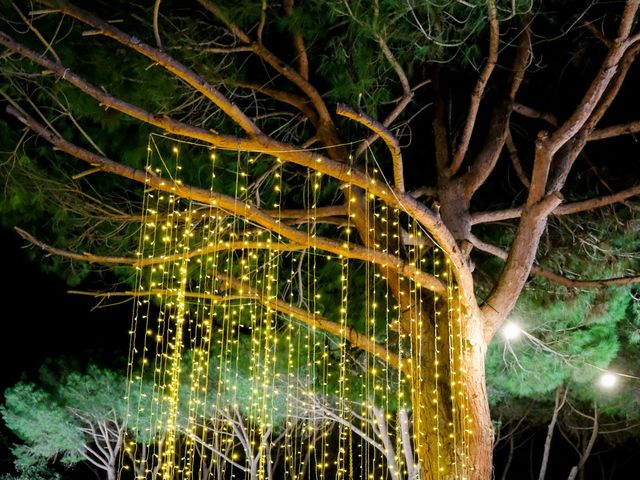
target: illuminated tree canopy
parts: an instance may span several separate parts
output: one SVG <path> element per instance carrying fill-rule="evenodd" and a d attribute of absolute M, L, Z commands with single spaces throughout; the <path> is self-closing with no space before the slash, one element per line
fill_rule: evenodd
<path fill-rule="evenodd" d="M 141 2 L 80 6 L 61 0 L 34 2 L 2 2 L 2 97 L 6 113 L 1 141 L 9 153 L 1 168 L 6 188 L 2 222 L 53 258 L 47 267 L 65 275 L 71 285 L 102 276 L 113 281 L 101 291 L 81 292 L 104 300 L 131 299 L 133 310 L 127 377 L 127 425 L 118 435 L 121 464 L 141 478 L 221 477 L 234 470 L 252 479 L 318 474 L 347 478 L 381 475 L 413 479 L 491 479 L 494 422 L 514 420 L 518 406 L 543 395 L 553 405 L 554 420 L 567 399 L 586 405 L 596 400 L 590 430 L 595 440 L 599 414 L 623 420 L 638 391 L 632 372 L 639 342 L 636 196 L 640 193 L 636 172 L 638 120 L 626 106 L 638 102 L 636 58 L 640 49 L 637 0 L 612 4 L 543 1 L 407 2 L 396 0 L 283 2 Z M 593 391 L 593 381 L 612 365 L 622 383 L 617 399 Z M 582 469 L 594 443 L 586 442 L 572 476 Z M 519 341 L 498 335 L 505 322 L 511 322 Z M 119 475 L 110 459 L 105 470 L 111 479 Z M 320 447 L 322 455 L 301 454 Z"/>

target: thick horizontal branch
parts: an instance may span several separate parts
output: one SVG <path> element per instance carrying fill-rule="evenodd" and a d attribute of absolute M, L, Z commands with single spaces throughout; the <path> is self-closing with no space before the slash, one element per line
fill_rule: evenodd
<path fill-rule="evenodd" d="M 387 145 L 391 153 L 394 173 L 394 182 L 396 187 L 399 191 L 404 192 L 404 180 L 402 156 L 400 146 L 397 139 L 386 127 L 363 112 L 357 112 L 344 104 L 338 104 L 336 111 L 337 114 L 355 121 L 365 126 L 378 135 Z"/>
<path fill-rule="evenodd" d="M 136 267 L 141 267 L 161 264 L 189 259 L 220 251 L 241 250 L 256 250 L 261 249 L 283 251 L 297 251 L 309 248 L 303 245 L 263 241 L 220 241 L 206 247 L 191 249 L 183 253 L 154 257 L 119 257 L 95 255 L 88 252 L 78 253 L 68 251 L 51 246 L 37 239 L 27 232 L 17 227 L 15 229 L 21 237 L 34 245 L 51 254 L 75 260 L 85 261 L 89 263 L 130 265 Z"/>
<path fill-rule="evenodd" d="M 574 214 L 599 208 L 617 203 L 622 202 L 634 196 L 640 195 L 640 184 L 613 194 L 603 196 L 585 200 L 564 204 L 555 209 L 551 214 L 555 216 Z M 507 209 L 498 211 L 482 212 L 473 214 L 471 220 L 472 225 L 502 221 L 521 217 L 522 207 L 517 208 Z"/>
<path fill-rule="evenodd" d="M 96 298 L 114 298 L 125 297 L 132 298 L 162 296 L 176 296 L 180 293 L 176 290 L 162 289 L 150 289 L 152 290 L 130 291 L 118 291 L 106 292 L 92 291 L 70 290 L 67 291 L 68 294 L 84 296 L 90 296 Z M 199 292 L 185 292 L 185 298 L 205 299 L 215 303 L 220 303 L 226 301 L 237 300 L 254 299 L 254 297 L 241 294 L 233 295 L 229 294 L 225 295 L 218 295 Z"/>
<path fill-rule="evenodd" d="M 328 217 L 347 215 L 347 208 L 343 205 L 337 205 L 335 206 L 320 207 L 308 209 L 298 209 L 276 210 L 265 210 L 265 212 L 275 217 L 283 219 L 294 219 L 303 220 Z"/>
<path fill-rule="evenodd" d="M 25 113 L 10 107 L 6 110 L 43 138 L 60 150 L 107 172 L 145 184 L 149 187 L 175 194 L 184 198 L 204 203 L 225 210 L 255 223 L 283 236 L 292 242 L 304 244 L 311 248 L 323 250 L 349 258 L 375 263 L 385 268 L 390 268 L 413 280 L 422 287 L 441 293 L 447 290 L 440 280 L 398 257 L 346 242 L 340 243 L 315 235 L 310 236 L 306 233 L 288 226 L 251 204 L 223 194 L 193 187 L 154 176 L 150 176 L 147 172 L 123 165 L 74 145 L 47 129 Z"/>
<path fill-rule="evenodd" d="M 603 287 L 627 285 L 640 282 L 640 275 L 624 277 L 617 277 L 602 279 L 588 280 L 572 279 L 556 273 L 546 268 L 534 264 L 531 269 L 532 274 L 569 288 L 599 288 Z M 483 241 L 474 236 L 470 240 L 474 247 L 484 252 L 506 261 L 508 254 L 506 251 L 496 246 Z"/>

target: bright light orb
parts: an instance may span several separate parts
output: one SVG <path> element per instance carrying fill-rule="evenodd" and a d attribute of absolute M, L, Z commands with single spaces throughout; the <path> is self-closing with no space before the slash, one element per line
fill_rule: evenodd
<path fill-rule="evenodd" d="M 598 382 L 600 386 L 606 389 L 611 389 L 617 385 L 618 381 L 618 376 L 610 372 L 604 372 L 599 378 Z"/>
<path fill-rule="evenodd" d="M 519 338 L 522 332 L 521 328 L 516 324 L 512 322 L 507 322 L 502 329 L 502 333 L 506 340 L 510 341 L 515 340 Z"/>

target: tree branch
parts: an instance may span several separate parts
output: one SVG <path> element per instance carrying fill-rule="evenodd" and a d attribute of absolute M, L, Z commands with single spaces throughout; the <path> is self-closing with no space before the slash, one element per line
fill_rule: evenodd
<path fill-rule="evenodd" d="M 524 27 L 520 36 L 520 40 L 513 64 L 508 93 L 504 98 L 498 101 L 492 113 L 492 119 L 482 148 L 473 161 L 468 171 L 461 177 L 463 182 L 466 195 L 470 199 L 485 181 L 494 169 L 505 143 L 509 128 L 510 117 L 515 97 L 524 77 L 524 73 L 527 67 L 530 54 L 530 36 L 528 28 Z"/>
<path fill-rule="evenodd" d="M 391 153 L 394 173 L 394 183 L 399 192 L 404 192 L 404 180 L 402 156 L 400 146 L 396 138 L 390 131 L 377 121 L 367 115 L 363 112 L 357 112 L 345 104 L 338 104 L 336 111 L 337 114 L 355 121 L 365 126 L 374 132 L 385 141 Z"/>
<path fill-rule="evenodd" d="M 578 105 L 570 117 L 548 138 L 548 148 L 552 154 L 574 137 L 587 121 L 597 106 L 615 74 L 624 53 L 630 47 L 629 36 L 640 2 L 639 0 L 627 0 L 620 22 L 616 39 L 612 42 L 611 46 L 597 74 Z"/>
<path fill-rule="evenodd" d="M 33 24 L 22 12 L 16 4 L 12 0 L 11 4 L 14 9 L 18 14 L 21 19 L 36 36 L 38 39 L 46 48 L 43 54 L 44 56 L 50 51 L 55 60 L 59 63 L 61 62 L 60 58 L 55 51 L 51 42 L 47 41 L 41 33 Z"/>
<path fill-rule="evenodd" d="M 634 121 L 623 124 L 615 125 L 595 130 L 589 135 L 588 140 L 593 141 L 616 137 L 627 134 L 631 134 L 640 132 L 640 121 Z"/>
<path fill-rule="evenodd" d="M 160 6 L 161 0 L 155 0 L 154 4 L 153 13 L 153 26 L 154 36 L 156 41 L 156 45 L 159 50 L 163 50 L 162 43 L 160 36 L 158 22 Z"/>
<path fill-rule="evenodd" d="M 290 68 L 262 44 L 255 42 L 233 22 L 210 0 L 197 0 L 199 4 L 215 16 L 226 25 L 233 34 L 242 42 L 250 46 L 253 52 L 274 68 L 278 72 L 299 88 L 311 101 L 319 115 L 322 123 L 332 125 L 331 117 L 326 105 L 317 91 L 300 73 Z"/>
<path fill-rule="evenodd" d="M 298 28 L 296 28 L 293 32 L 292 36 L 294 49 L 296 53 L 296 59 L 298 67 L 297 69 L 302 78 L 307 82 L 309 78 L 309 65 L 308 58 L 303 38 Z M 287 17 L 291 17 L 293 14 L 294 0 L 282 0 L 283 8 Z"/>
<path fill-rule="evenodd" d="M 513 106 L 513 111 L 523 116 L 530 118 L 543 120 L 552 126 L 557 127 L 558 125 L 558 120 L 553 114 L 539 111 L 527 106 L 517 102 L 515 102 Z"/>
<path fill-rule="evenodd" d="M 377 35 L 376 37 L 385 57 L 396 73 L 400 81 L 403 91 L 402 95 L 393 109 L 381 123 L 387 129 L 393 122 L 406 108 L 413 98 L 413 91 L 417 88 L 431 81 L 426 81 L 412 89 L 405 72 L 398 62 L 381 35 Z M 375 131 L 373 134 L 360 144 L 355 153 L 356 158 L 360 157 L 364 151 L 380 137 Z"/>
<path fill-rule="evenodd" d="M 564 204 L 555 209 L 551 214 L 555 216 L 569 215 L 599 208 L 623 201 L 634 196 L 640 195 L 640 184 L 616 193 L 575 202 Z M 497 222 L 521 217 L 522 211 L 522 207 L 515 208 L 497 211 L 476 213 L 472 215 L 471 224 L 473 225 L 493 222 Z"/>
<path fill-rule="evenodd" d="M 286 225 L 252 205 L 220 193 L 185 185 L 155 176 L 150 176 L 147 172 L 123 165 L 83 149 L 54 134 L 38 123 L 24 112 L 20 112 L 9 106 L 6 110 L 43 138 L 59 149 L 106 172 L 136 181 L 152 188 L 173 193 L 184 198 L 190 199 L 228 211 L 280 234 L 291 241 L 308 245 L 310 240 L 308 234 Z M 383 267 L 395 270 L 400 274 L 412 279 L 422 286 L 441 293 L 447 290 L 440 280 L 405 261 L 393 255 L 373 250 L 357 245 L 344 242 L 342 244 L 320 236 L 313 236 L 310 247 L 316 248 L 346 257 L 375 263 Z"/>
<path fill-rule="evenodd" d="M 627 285 L 640 282 L 640 275 L 625 277 L 618 277 L 603 279 L 587 280 L 571 279 L 551 271 L 541 266 L 535 265 L 531 267 L 531 274 L 535 275 L 568 288 L 599 288 L 603 287 Z M 470 240 L 474 247 L 484 252 L 506 261 L 508 257 L 508 253 L 499 247 L 483 241 L 472 235 Z"/>
<path fill-rule="evenodd" d="M 555 395 L 555 402 L 554 409 L 551 420 L 548 426 L 547 433 L 544 446 L 543 457 L 539 473 L 538 480 L 545 480 L 546 472 L 548 462 L 552 439 L 559 412 L 564 405 L 568 392 L 567 388 L 564 389 L 564 393 L 561 400 L 562 391 L 562 387 L 557 387 Z"/>
<path fill-rule="evenodd" d="M 540 239 L 546 225 L 547 216 L 559 205 L 563 198 L 558 194 L 551 194 L 524 209 L 515 237 L 511 245 L 506 264 L 495 286 L 483 304 L 481 310 L 485 320 L 484 330 L 485 334 L 485 340 L 489 341 L 497 330 L 508 314 L 514 307 L 518 297 L 528 278 L 534 262 Z"/>
<path fill-rule="evenodd" d="M 264 136 L 247 139 L 218 134 L 161 116 L 154 115 L 142 109 L 107 94 L 85 81 L 62 66 L 45 58 L 15 42 L 5 34 L 0 33 L 0 43 L 12 50 L 49 69 L 62 78 L 107 106 L 111 107 L 144 122 L 164 129 L 171 133 L 203 141 L 218 147 L 241 151 L 266 153 L 331 176 L 339 180 L 362 188 L 368 193 L 375 195 L 390 206 L 404 210 L 427 229 L 439 246 L 448 254 L 454 268 L 465 303 L 472 309 L 477 308 L 473 294 L 473 282 L 470 271 L 460 252 L 455 240 L 443 224 L 440 218 L 424 205 L 409 195 L 391 189 L 344 163 L 335 161 L 317 153 L 299 149 L 291 145 L 281 143 Z M 26 125 L 27 117 L 14 109 L 14 115 Z M 138 177 L 137 181 L 144 181 L 143 177 Z M 49 133 L 46 138 L 52 139 Z"/>
<path fill-rule="evenodd" d="M 506 142 L 507 149 L 513 166 L 515 171 L 518 178 L 527 189 L 530 188 L 530 182 L 522 166 L 518 152 L 517 148 L 512 138 L 511 129 L 508 129 L 507 133 Z"/>
<path fill-rule="evenodd" d="M 63 14 L 73 17 L 98 30 L 102 34 L 111 38 L 157 63 L 202 94 L 216 105 L 250 135 L 257 135 L 262 133 L 249 117 L 237 106 L 231 102 L 213 86 L 206 82 L 203 78 L 162 51 L 146 44 L 139 39 L 123 32 L 112 25 L 96 17 L 92 14 L 63 0 L 40 0 L 47 4 L 56 6 Z"/>
<path fill-rule="evenodd" d="M 386 362 L 395 368 L 399 368 L 400 363 L 397 355 L 387 350 L 385 346 L 372 341 L 368 336 L 358 332 L 352 327 L 348 327 L 324 318 L 292 305 L 279 299 L 271 298 L 248 286 L 246 282 L 242 282 L 227 275 L 218 273 L 217 278 L 222 281 L 227 283 L 232 289 L 241 290 L 243 294 L 252 296 L 263 304 L 267 308 L 271 307 L 281 313 L 290 315 L 311 326 L 345 339 L 355 346 L 377 357 Z"/>
<path fill-rule="evenodd" d="M 482 97 L 489 79 L 497 63 L 499 36 L 499 26 L 495 4 L 493 0 L 487 0 L 487 5 L 489 24 L 489 51 L 487 61 L 476 83 L 471 95 L 469 110 L 466 119 L 458 145 L 454 153 L 452 162 L 448 169 L 447 176 L 451 177 L 457 173 L 462 163 L 467 152 L 472 133 L 476 123 L 477 115 Z"/>
<path fill-rule="evenodd" d="M 220 241 L 216 244 L 190 250 L 185 253 L 156 257 L 119 257 L 95 255 L 89 252 L 76 253 L 51 246 L 37 239 L 27 232 L 15 226 L 16 232 L 24 239 L 45 251 L 51 254 L 75 260 L 85 261 L 89 263 L 130 265 L 136 267 L 148 266 L 188 259 L 219 251 L 264 249 L 282 251 L 293 251 L 302 250 L 309 247 L 299 244 L 285 244 L 277 242 L 257 241 Z"/>
<path fill-rule="evenodd" d="M 233 83 L 242 88 L 247 88 L 266 95 L 274 99 L 292 106 L 298 110 L 315 125 L 317 122 L 317 113 L 309 106 L 307 101 L 302 96 L 280 90 L 256 83 L 241 81 L 237 81 Z"/>

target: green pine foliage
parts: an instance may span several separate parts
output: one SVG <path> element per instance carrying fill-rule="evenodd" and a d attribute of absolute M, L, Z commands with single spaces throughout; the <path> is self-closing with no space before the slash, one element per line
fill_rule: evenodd
<path fill-rule="evenodd" d="M 500 335 L 495 336 L 487 357 L 487 373 L 491 402 L 498 411 L 515 398 L 525 403 L 532 400 L 548 403 L 558 387 L 569 388 L 569 397 L 581 405 L 598 404 L 601 413 L 613 419 L 636 418 L 638 391 L 637 379 L 620 377 L 619 385 L 612 391 L 604 391 L 598 384 L 598 378 L 604 370 L 634 372 L 638 318 L 637 289 L 631 285 L 596 289 L 566 288 L 536 277 L 523 293 L 511 318 L 526 333 L 516 340 L 508 341 Z M 554 271 L 581 278 L 607 278 L 623 276 L 637 270 L 637 256 L 626 253 L 638 251 L 640 244 L 633 227 L 635 219 L 620 217 L 631 214 L 627 211 L 611 211 L 606 213 L 586 214 L 572 223 L 560 218 L 552 223 L 547 242 L 541 249 L 540 264 Z M 580 249 L 583 255 L 576 255 L 576 249 Z"/>

